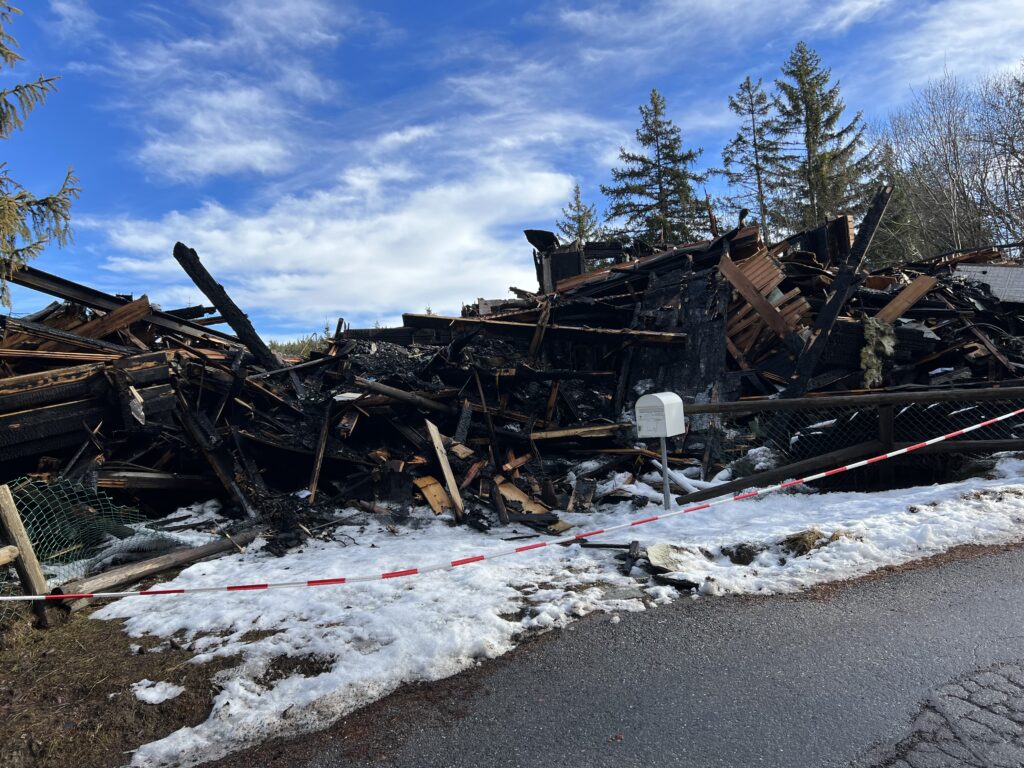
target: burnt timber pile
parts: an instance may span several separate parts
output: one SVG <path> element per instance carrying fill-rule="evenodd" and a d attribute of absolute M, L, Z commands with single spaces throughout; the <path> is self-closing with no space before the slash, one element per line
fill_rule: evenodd
<path fill-rule="evenodd" d="M 10 280 L 59 299 L 31 316 L 0 318 L 0 483 L 21 475 L 77 480 L 98 487 L 157 513 L 205 495 L 226 498 L 240 519 L 272 521 L 289 546 L 310 532 L 293 509 L 323 510 L 354 506 L 397 521 L 419 503 L 480 528 L 512 523 L 555 533 L 566 529 L 555 510 L 586 511 L 598 500 L 597 481 L 615 470 L 642 474 L 655 454 L 637 442 L 628 416 L 639 394 L 673 390 L 695 409 L 688 434 L 674 441 L 671 464 L 695 468 L 704 482 L 727 462 L 719 426 L 706 416 L 720 406 L 853 393 L 931 392 L 937 389 L 1015 387 L 1024 358 L 1018 324 L 1024 281 L 998 248 L 972 249 L 894 268 L 867 270 L 866 258 L 892 189 L 881 189 L 859 228 L 846 216 L 768 247 L 755 226 L 740 226 L 709 241 L 659 249 L 606 243 L 560 245 L 551 233 L 529 229 L 540 289 L 513 289 L 516 299 L 476 302 L 456 317 L 407 313 L 400 328 L 350 329 L 340 319 L 335 334 L 302 360 L 275 356 L 193 250 L 178 242 L 173 255 L 212 305 L 164 311 L 143 297 L 113 296 L 27 266 Z M 688 499 L 718 494 L 682 485 Z"/>

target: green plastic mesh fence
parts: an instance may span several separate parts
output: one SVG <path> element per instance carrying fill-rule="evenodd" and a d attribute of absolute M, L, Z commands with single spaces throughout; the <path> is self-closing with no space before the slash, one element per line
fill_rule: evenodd
<path fill-rule="evenodd" d="M 137 509 L 118 505 L 104 492 L 81 484 L 64 481 L 49 483 L 39 480 L 23 478 L 8 484 L 50 588 L 99 571 L 122 560 L 132 559 L 186 544 L 183 538 L 151 528 L 147 519 Z M 21 594 L 21 588 L 14 567 L 0 567 L 0 594 Z M 0 627 L 26 608 L 25 604 L 4 603 L 0 605 Z"/>

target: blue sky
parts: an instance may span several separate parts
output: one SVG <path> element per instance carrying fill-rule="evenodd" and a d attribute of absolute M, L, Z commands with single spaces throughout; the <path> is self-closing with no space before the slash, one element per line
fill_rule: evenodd
<path fill-rule="evenodd" d="M 5 85 L 43 73 L 63 75 L 58 94 L 32 116 L 26 131 L 9 139 L 1 157 L 15 176 L 38 195 L 56 187 L 69 163 L 81 179 L 82 197 L 75 207 L 75 244 L 43 254 L 36 265 L 112 292 L 143 292 L 168 309 L 202 301 L 170 255 L 176 239 L 193 246 L 267 337 L 284 338 L 316 329 L 342 315 L 355 326 L 398 323 L 402 311 L 458 312 L 462 301 L 505 295 L 509 285 L 536 288 L 530 249 L 520 231 L 526 227 L 550 228 L 576 181 L 603 210 L 598 188 L 637 124 L 637 108 L 654 86 L 662 92 L 687 144 L 705 148 L 700 166 L 718 165 L 721 147 L 736 130 L 726 100 L 746 74 L 771 80 L 796 40 L 805 39 L 840 78 L 848 107 L 877 121 L 942 68 L 968 78 L 1014 63 L 1024 55 L 1024 0 L 855 0 L 723 3 L 701 0 L 639 4 L 614 2 L 352 3 L 335 0 L 234 0 L 164 3 L 118 0 L 14 0 L 26 12 L 10 26 L 27 61 L 0 77 Z M 49 300 L 15 288 L 15 313 L 27 312 Z"/>

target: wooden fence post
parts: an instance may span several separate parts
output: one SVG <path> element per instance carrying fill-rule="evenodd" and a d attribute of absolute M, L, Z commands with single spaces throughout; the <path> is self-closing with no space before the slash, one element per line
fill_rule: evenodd
<path fill-rule="evenodd" d="M 22 520 L 18 512 L 12 493 L 7 485 L 0 485 L 0 531 L 9 543 L 18 549 L 18 556 L 14 561 L 14 567 L 20 579 L 24 595 L 43 595 L 48 593 L 47 583 Z M 32 604 L 40 626 L 45 627 L 49 626 L 44 602 L 37 601 Z"/>

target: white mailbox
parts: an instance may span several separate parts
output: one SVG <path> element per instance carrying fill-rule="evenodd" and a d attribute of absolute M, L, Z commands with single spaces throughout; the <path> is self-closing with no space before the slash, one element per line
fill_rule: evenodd
<path fill-rule="evenodd" d="M 682 400 L 677 394 L 669 392 L 663 392 L 641 396 L 636 402 L 636 417 L 638 437 L 642 438 L 669 437 L 685 433 L 684 409 Z"/>

